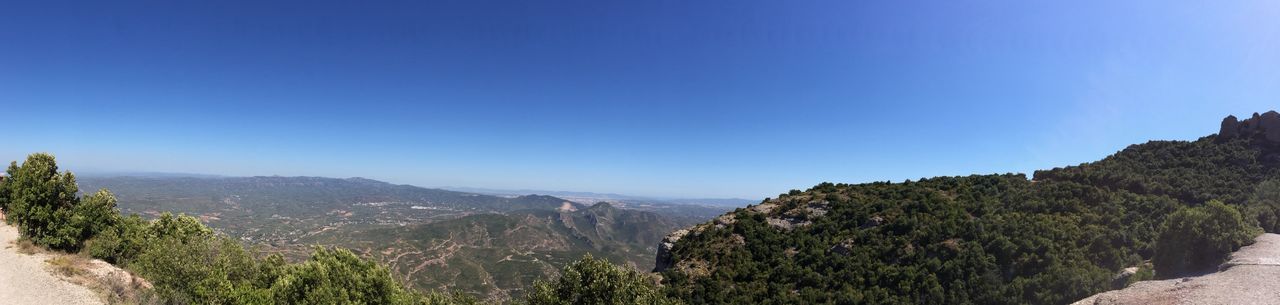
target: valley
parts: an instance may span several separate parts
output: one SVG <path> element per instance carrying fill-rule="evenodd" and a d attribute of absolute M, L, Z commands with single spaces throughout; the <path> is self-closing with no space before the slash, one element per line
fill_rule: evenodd
<path fill-rule="evenodd" d="M 551 196 L 535 195 L 490 195 L 414 187 L 358 178 L 343 179 L 312 177 L 204 177 L 80 176 L 81 190 L 111 189 L 119 198 L 121 212 L 154 217 L 165 211 L 195 216 L 216 229 L 268 253 L 278 253 L 294 261 L 305 259 L 314 245 L 345 247 L 385 263 L 410 285 L 422 289 L 465 292 L 487 300 L 504 301 L 520 296 L 535 280 L 556 274 L 563 266 L 588 254 L 645 271 L 653 269 L 658 242 L 669 232 L 709 219 L 711 214 L 723 213 L 727 208 L 664 203 L 660 205 L 632 203 L 623 208 L 610 203 L 584 204 Z"/>

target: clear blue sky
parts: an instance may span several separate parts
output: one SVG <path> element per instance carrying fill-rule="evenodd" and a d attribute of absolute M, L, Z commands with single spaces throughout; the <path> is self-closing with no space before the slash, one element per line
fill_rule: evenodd
<path fill-rule="evenodd" d="M 383 1 L 144 1 L 26 1 L 0 4 L 0 159 L 14 160 L 36 151 L 53 152 L 66 168 L 249 175 L 359 176 L 414 185 L 595 191 L 660 196 L 761 198 L 823 182 L 897 181 L 932 176 L 1029 171 L 1096 160 L 1132 144 L 1154 139 L 1190 140 L 1215 132 L 1222 116 L 1280 108 L 1280 3 L 1273 1 L 1198 2 L 1154 1 L 498 1 Z"/>

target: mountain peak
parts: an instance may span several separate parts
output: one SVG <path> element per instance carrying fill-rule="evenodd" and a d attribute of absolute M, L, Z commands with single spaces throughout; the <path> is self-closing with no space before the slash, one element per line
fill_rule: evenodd
<path fill-rule="evenodd" d="M 1269 111 L 1261 114 L 1255 113 L 1249 118 L 1242 121 L 1233 115 L 1230 115 L 1223 119 L 1220 130 L 1218 134 L 1218 141 L 1224 141 L 1236 138 L 1247 138 L 1260 136 L 1270 142 L 1276 143 L 1280 143 L 1280 114 L 1275 111 Z"/>

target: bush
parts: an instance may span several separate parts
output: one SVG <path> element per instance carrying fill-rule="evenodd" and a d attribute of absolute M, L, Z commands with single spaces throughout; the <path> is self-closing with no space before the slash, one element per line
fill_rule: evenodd
<path fill-rule="evenodd" d="M 1248 202 L 1248 215 L 1256 217 L 1258 223 L 1261 228 L 1268 232 L 1280 232 L 1280 180 L 1268 180 L 1259 184 L 1250 198 Z"/>
<path fill-rule="evenodd" d="M 588 255 L 582 259 L 571 264 L 563 269 L 559 278 L 555 282 L 540 281 L 536 282 L 531 293 L 527 296 L 526 305 L 606 304 L 679 304 L 679 302 L 665 296 L 650 277 L 635 270 L 616 266 L 603 259 L 595 259 Z"/>
<path fill-rule="evenodd" d="M 0 212 L 8 213 L 8 204 L 10 201 L 10 192 L 7 187 L 8 183 L 6 183 L 11 177 L 17 173 L 18 169 L 16 162 L 12 162 L 6 170 L 6 176 L 0 176 Z M 6 223 L 11 220 L 6 219 Z"/>
<path fill-rule="evenodd" d="M 156 241 L 169 239 L 173 239 L 177 242 L 183 244 L 192 243 L 208 239 L 214 236 L 213 231 L 202 223 L 197 218 L 180 214 L 176 216 L 166 212 L 149 224 L 143 232 L 145 239 L 149 241 Z"/>
<path fill-rule="evenodd" d="M 414 296 L 405 291 L 402 286 L 393 279 L 389 270 L 372 261 L 362 259 L 346 249 L 329 249 L 317 247 L 308 261 L 298 265 L 290 266 L 283 276 L 275 282 L 272 288 L 275 301 L 280 304 L 334 304 L 345 303 L 368 304 L 413 304 Z"/>
<path fill-rule="evenodd" d="M 95 258 L 101 259 L 113 264 L 124 265 L 141 253 L 146 242 L 146 234 L 149 229 L 147 222 L 136 214 L 125 217 L 120 217 L 115 226 L 101 232 L 93 238 L 86 240 L 84 252 Z"/>
<path fill-rule="evenodd" d="M 256 261 L 246 249 L 236 241 L 226 237 L 216 235 L 196 218 L 183 215 L 175 216 L 165 213 L 140 232 L 142 243 L 141 251 L 128 262 L 128 266 L 155 285 L 157 292 L 163 297 L 179 303 L 216 304 L 244 303 L 248 300 L 261 299 L 267 294 L 252 285 L 257 282 L 258 269 Z M 104 250 L 111 240 L 109 235 L 103 239 Z M 116 247 L 126 252 L 133 245 Z M 125 244 L 132 242 L 119 242 Z"/>
<path fill-rule="evenodd" d="M 101 189 L 93 194 L 84 197 L 72 209 L 70 222 L 71 234 L 78 244 L 85 241 L 100 233 L 114 229 L 120 220 L 120 216 L 116 208 L 117 200 L 111 192 L 105 189 Z"/>
<path fill-rule="evenodd" d="M 1153 261 L 1156 275 L 1162 278 L 1169 278 L 1191 274 L 1211 271 L 1224 262 L 1231 252 L 1251 243 L 1256 236 L 1262 232 L 1245 220 L 1237 210 L 1218 201 L 1210 201 L 1206 206 L 1180 209 L 1168 217 L 1163 224 L 1156 243 L 1156 251 Z"/>

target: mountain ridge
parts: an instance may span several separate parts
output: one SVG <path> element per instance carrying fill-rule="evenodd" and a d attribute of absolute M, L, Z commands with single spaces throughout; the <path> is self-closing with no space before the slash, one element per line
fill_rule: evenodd
<path fill-rule="evenodd" d="M 1165 216 L 1176 210 L 1218 200 L 1263 219 L 1268 211 L 1253 198 L 1261 182 L 1280 178 L 1280 144 L 1265 135 L 1278 132 L 1280 119 L 1280 114 L 1268 112 L 1234 124 L 1228 116 L 1223 129 L 1239 132 L 1207 136 L 1191 141 L 1153 141 L 1133 145 L 1097 161 L 1035 172 L 1029 180 L 1024 173 L 925 178 L 898 183 L 820 184 L 805 191 L 792 191 L 665 236 L 654 266 L 671 294 L 693 304 L 756 302 L 764 304 L 816 303 L 947 304 L 1065 304 L 1110 288 L 1112 276 L 1122 269 L 1139 265 L 1154 254 L 1155 237 Z"/>

